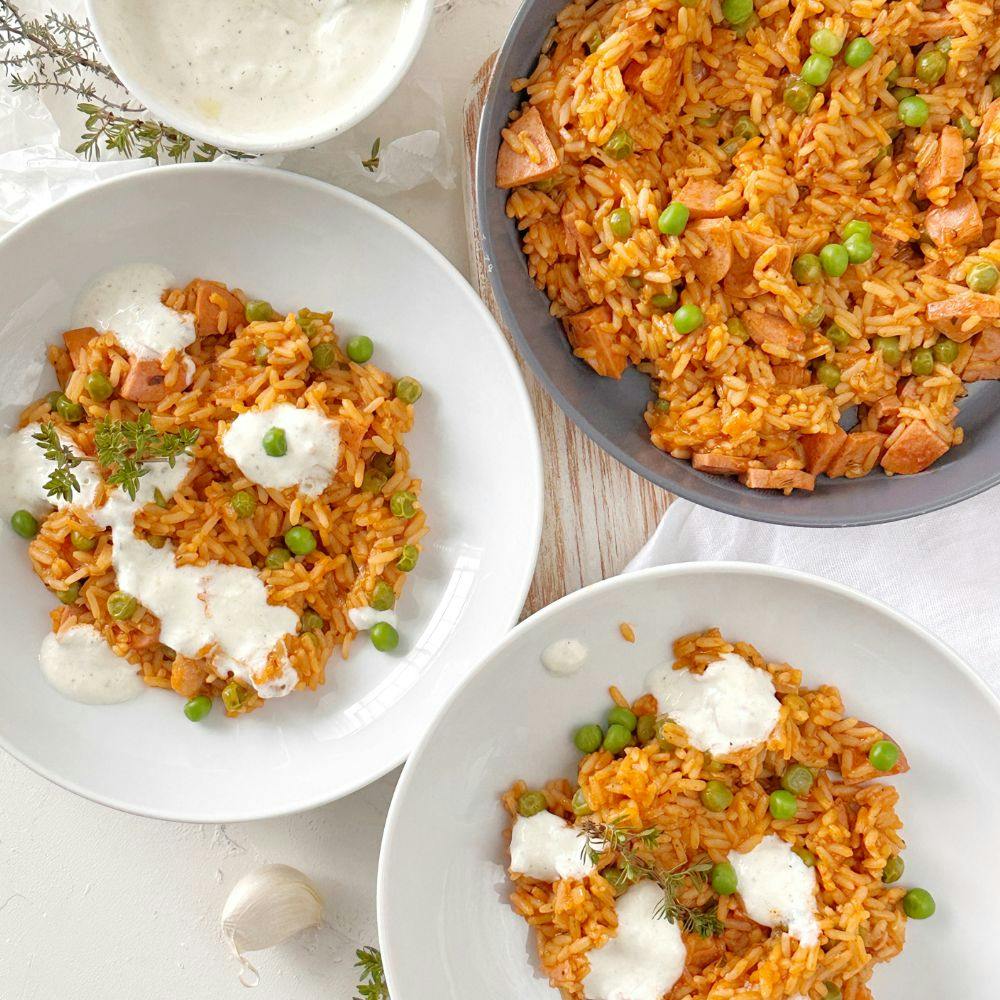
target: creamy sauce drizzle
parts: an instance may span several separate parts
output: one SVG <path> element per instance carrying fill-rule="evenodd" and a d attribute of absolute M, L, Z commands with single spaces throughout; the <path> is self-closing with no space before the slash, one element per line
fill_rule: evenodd
<path fill-rule="evenodd" d="M 586 1000 L 660 1000 L 678 980 L 683 972 L 687 953 L 679 927 L 656 915 L 657 906 L 663 899 L 663 892 L 654 882 L 644 881 L 635 885 L 617 899 L 616 906 L 618 925 L 616 935 L 598 949 L 588 952 L 590 970 L 583 982 Z"/>
<path fill-rule="evenodd" d="M 250 481 L 269 488 L 282 489 L 297 486 L 305 496 L 318 496 L 331 482 L 339 461 L 340 449 L 339 423 L 316 410 L 282 403 L 263 411 L 250 411 L 239 414 L 221 438 L 221 447 Z M 285 432 L 287 450 L 283 456 L 270 456 L 263 447 L 263 438 L 271 428 L 279 428 Z"/>
<path fill-rule="evenodd" d="M 84 704 L 101 705 L 122 703 L 138 696 L 146 687 L 135 666 L 113 652 L 101 634 L 91 624 L 75 625 L 57 634 L 51 632 L 43 640 L 39 655 L 42 674 L 51 686 L 67 698 Z"/>
<path fill-rule="evenodd" d="M 401 24 L 404 0 L 192 0 L 98 0 L 96 5 L 110 46 L 126 73 L 166 104 L 210 128 L 220 125 L 230 134 L 268 138 L 309 129 L 313 135 L 342 120 L 361 104 L 376 79 L 392 69 L 387 59 Z"/>
<path fill-rule="evenodd" d="M 347 616 L 352 626 L 359 631 L 370 630 L 376 623 L 385 622 L 395 627 L 397 626 L 397 613 L 392 609 L 381 611 L 365 606 L 348 609 Z"/>
<path fill-rule="evenodd" d="M 585 664 L 588 654 L 588 650 L 585 644 L 576 639 L 568 638 L 554 641 L 542 651 L 541 658 L 544 667 L 551 673 L 562 676 L 573 675 Z"/>
<path fill-rule="evenodd" d="M 582 852 L 588 841 L 586 835 L 569 825 L 559 817 L 545 810 L 530 817 L 519 816 L 513 827 L 510 849 L 511 857 L 510 871 L 548 882 L 566 878 L 582 878 L 593 870 L 593 864 L 582 856 Z"/>
<path fill-rule="evenodd" d="M 721 659 L 710 664 L 700 676 L 685 670 L 675 670 L 668 664 L 651 672 L 647 679 L 648 688 L 657 700 L 660 712 L 669 716 L 684 729 L 693 746 L 705 752 L 724 754 L 758 745 L 768 739 L 779 719 L 780 707 L 770 675 L 766 671 L 754 668 L 736 653 L 727 653 Z"/>
<path fill-rule="evenodd" d="M 162 294 L 176 283 L 174 275 L 165 267 L 148 263 L 134 263 L 120 266 L 100 274 L 81 294 L 74 308 L 72 323 L 74 327 L 92 327 L 100 332 L 113 332 L 120 345 L 130 354 L 138 358 L 162 359 L 170 350 L 181 352 L 196 339 L 193 315 L 172 310 L 160 302 Z"/>

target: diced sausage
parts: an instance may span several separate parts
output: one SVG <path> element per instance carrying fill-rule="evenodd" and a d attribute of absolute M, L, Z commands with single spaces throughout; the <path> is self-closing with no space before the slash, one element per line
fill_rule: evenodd
<path fill-rule="evenodd" d="M 768 454 L 762 457 L 761 461 L 766 469 L 777 469 L 791 461 L 796 461 L 799 457 L 795 451 L 789 448 L 785 448 Z"/>
<path fill-rule="evenodd" d="M 801 388 L 809 385 L 813 379 L 808 369 L 796 364 L 771 364 L 772 371 L 778 384 Z"/>
<path fill-rule="evenodd" d="M 927 197 L 934 189 L 942 187 L 953 187 L 961 180 L 965 170 L 965 159 L 964 142 L 961 132 L 955 126 L 947 125 L 942 128 L 937 140 L 933 154 L 928 162 L 921 171 L 918 178 L 919 189 L 923 197 Z"/>
<path fill-rule="evenodd" d="M 815 476 L 802 470 L 786 469 L 775 470 L 754 468 L 748 470 L 740 476 L 740 482 L 747 487 L 754 489 L 772 489 L 788 491 L 798 489 L 812 492 L 815 487 Z"/>
<path fill-rule="evenodd" d="M 196 332 L 200 336 L 209 336 L 226 332 L 234 333 L 238 326 L 245 323 L 245 308 L 242 302 L 223 285 L 217 282 L 199 279 L 192 284 L 196 292 L 196 298 L 194 311 Z"/>
<path fill-rule="evenodd" d="M 973 346 L 971 355 L 962 373 L 963 381 L 969 382 L 1000 379 L 1000 329 L 994 328 L 988 328 L 981 333 Z"/>
<path fill-rule="evenodd" d="M 663 92 L 657 93 L 639 79 L 647 68 L 648 64 L 632 60 L 622 73 L 622 80 L 627 89 L 641 94 L 644 99 L 656 110 L 662 113 L 668 109 L 671 99 L 676 91 L 680 76 L 675 72 L 668 72 L 665 77 Z"/>
<path fill-rule="evenodd" d="M 936 206 L 928 210 L 925 217 L 925 227 L 930 238 L 938 247 L 961 246 L 979 239 L 983 231 L 983 222 L 979 208 L 971 193 L 965 188 L 958 190 L 946 206 Z"/>
<path fill-rule="evenodd" d="M 519 136 L 527 148 L 524 152 L 518 152 L 506 141 L 501 142 L 497 160 L 496 183 L 499 188 L 511 188 L 543 180 L 554 175 L 559 170 L 559 158 L 550 139 L 537 109 L 532 106 L 508 127 Z M 537 151 L 537 160 L 529 153 L 530 145 Z"/>
<path fill-rule="evenodd" d="M 868 409 L 868 415 L 874 421 L 876 429 L 881 433 L 888 434 L 897 426 L 899 412 L 902 404 L 900 398 L 895 394 L 889 394 L 875 401 Z"/>
<path fill-rule="evenodd" d="M 189 658 L 178 654 L 171 665 L 171 675 L 170 680 L 172 689 L 183 697 L 191 698 L 198 694 L 202 687 L 207 676 L 207 671 L 202 661 Z"/>
<path fill-rule="evenodd" d="M 564 318 L 563 322 L 569 341 L 577 355 L 584 358 L 598 374 L 617 379 L 621 376 L 627 364 L 627 353 L 618 342 L 616 332 L 606 329 L 612 318 L 611 310 L 605 303 L 575 315 Z M 588 355 L 581 353 L 592 349 L 593 353 Z"/>
<path fill-rule="evenodd" d="M 866 722 L 859 720 L 857 725 L 875 730 L 876 734 L 869 744 L 864 747 L 848 747 L 843 750 L 840 761 L 840 771 L 844 784 L 855 785 L 872 780 L 905 773 L 910 770 L 907 758 L 900 744 L 886 733 Z M 889 740 L 899 748 L 899 755 L 896 763 L 890 771 L 878 771 L 871 764 L 868 757 L 871 746 L 882 740 Z"/>
<path fill-rule="evenodd" d="M 846 440 L 826 469 L 827 476 L 831 478 L 845 477 L 850 478 L 859 478 L 868 474 L 877 462 L 887 435 L 874 431 L 854 431 L 847 435 Z"/>
<path fill-rule="evenodd" d="M 992 101 L 984 113 L 977 142 L 980 147 L 995 143 L 1000 137 L 1000 98 Z"/>
<path fill-rule="evenodd" d="M 687 231 L 696 234 L 705 240 L 707 248 L 703 256 L 691 259 L 691 268 L 702 283 L 706 285 L 714 285 L 723 279 L 728 272 L 733 258 L 732 243 L 728 219 L 703 219 L 695 222 L 687 227 Z"/>
<path fill-rule="evenodd" d="M 676 196 L 675 200 L 687 207 L 692 219 L 717 218 L 738 214 L 743 204 L 743 196 L 728 190 L 714 180 L 702 178 L 695 178 L 688 181 L 683 188 Z"/>
<path fill-rule="evenodd" d="M 745 297 L 754 294 L 756 287 L 754 272 L 757 262 L 766 250 L 773 246 L 778 249 L 767 266 L 775 269 L 779 274 L 787 274 L 792 264 L 792 250 L 788 244 L 764 235 L 749 232 L 743 234 L 743 239 L 749 252 L 746 258 L 742 257 L 737 249 L 733 253 L 731 265 L 724 282 L 724 288 L 727 294 L 738 297 Z"/>
<path fill-rule="evenodd" d="M 161 401 L 166 395 L 167 391 L 165 385 L 166 374 L 157 360 L 131 358 L 130 371 L 121 384 L 120 394 L 124 399 L 140 403 L 153 403 Z"/>
<path fill-rule="evenodd" d="M 65 331 L 62 336 L 66 348 L 74 367 L 80 367 L 82 356 L 90 342 L 98 335 L 98 331 L 92 327 L 83 327 Z"/>
<path fill-rule="evenodd" d="M 825 472 L 828 467 L 844 444 L 847 438 L 847 433 L 838 426 L 833 432 L 805 435 L 800 439 L 805 455 L 807 471 L 815 475 Z"/>
<path fill-rule="evenodd" d="M 881 465 L 886 471 L 901 474 L 914 474 L 925 470 L 948 450 L 949 445 L 930 428 L 927 423 L 921 420 L 914 420 L 900 434 L 882 456 Z"/>
<path fill-rule="evenodd" d="M 946 37 L 951 37 L 965 32 L 957 17 L 947 12 L 923 12 L 918 22 L 910 28 L 906 38 L 906 45 L 913 47 L 922 45 L 930 41 L 938 41 Z"/>
<path fill-rule="evenodd" d="M 691 460 L 692 466 L 696 470 L 719 475 L 735 475 L 747 471 L 749 467 L 749 459 L 720 453 L 694 453 Z"/>
<path fill-rule="evenodd" d="M 937 328 L 946 330 L 950 338 L 958 342 L 965 342 L 991 322 L 1000 318 L 1000 297 L 973 292 L 963 292 L 952 295 L 947 299 L 926 304 L 926 314 L 929 322 Z M 973 317 L 976 322 L 968 323 Z"/>
<path fill-rule="evenodd" d="M 749 310 L 742 317 L 750 336 L 759 346 L 772 345 L 781 347 L 787 350 L 799 350 L 805 345 L 805 336 L 801 328 L 790 322 L 782 316 L 776 314 L 756 312 Z"/>

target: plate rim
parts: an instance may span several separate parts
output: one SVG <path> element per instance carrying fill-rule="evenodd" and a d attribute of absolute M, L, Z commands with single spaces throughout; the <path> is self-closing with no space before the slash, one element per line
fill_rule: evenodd
<path fill-rule="evenodd" d="M 490 335 L 497 341 L 503 361 L 512 377 L 512 387 L 527 420 L 530 480 L 524 484 L 532 495 L 525 569 L 510 610 L 498 620 L 506 623 L 501 630 L 501 642 L 518 621 L 533 579 L 539 557 L 544 511 L 544 468 L 538 425 L 525 380 L 512 347 L 491 312 L 459 269 L 421 234 L 383 208 L 354 193 L 314 177 L 251 162 L 165 164 L 129 171 L 74 192 L 21 222 L 0 237 L 0 258 L 20 236 L 51 218 L 71 204 L 105 196 L 121 186 L 152 184 L 161 171 L 207 177 L 209 171 L 240 177 L 247 173 L 260 176 L 269 184 L 285 184 L 310 191 L 314 196 L 341 200 L 385 223 L 440 267 L 483 318 Z M 0 730 L 0 748 L 21 764 L 57 786 L 90 801 L 127 813 L 153 819 L 192 824 L 246 822 L 296 814 L 327 805 L 371 785 L 402 764 L 414 750 L 414 745 L 400 754 L 392 754 L 386 766 L 380 766 L 363 778 L 348 782 L 337 793 L 322 792 L 291 800 L 279 808 L 262 809 L 251 806 L 239 813 L 212 813 L 190 808 L 183 812 L 145 807 L 85 787 L 78 781 L 59 777 L 49 767 L 13 746 L 4 731 Z M 428 727 L 438 718 L 436 713 L 428 717 Z M 479 664 L 471 664 L 470 674 Z"/>

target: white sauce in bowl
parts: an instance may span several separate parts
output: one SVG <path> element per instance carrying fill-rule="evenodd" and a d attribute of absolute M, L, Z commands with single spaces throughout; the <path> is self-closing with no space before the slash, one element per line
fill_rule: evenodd
<path fill-rule="evenodd" d="M 816 885 L 815 871 L 804 863 L 784 840 L 772 834 L 766 837 L 750 852 L 743 854 L 732 852 L 727 857 L 737 874 L 737 889 L 748 916 L 753 920 L 768 927 L 784 927 L 805 946 L 815 945 L 819 937 L 815 895 Z"/>
<path fill-rule="evenodd" d="M 551 673 L 562 676 L 572 675 L 580 669 L 587 659 L 588 651 L 586 645 L 575 639 L 570 638 L 557 640 L 549 644 L 543 651 L 541 655 L 541 660 L 545 668 Z"/>
<path fill-rule="evenodd" d="M 161 359 L 171 350 L 181 352 L 196 339 L 193 315 L 172 310 L 160 302 L 162 293 L 175 285 L 174 275 L 163 266 L 147 263 L 134 263 L 119 266 L 100 274 L 81 294 L 73 310 L 72 327 L 92 327 L 100 332 L 113 332 L 120 345 L 131 355 L 145 359 Z"/>
<path fill-rule="evenodd" d="M 318 496 L 330 483 L 338 465 L 340 452 L 340 434 L 338 422 L 311 408 L 298 408 L 286 402 L 266 410 L 245 412 L 239 415 L 221 437 L 221 448 L 237 465 L 242 473 L 253 482 L 269 488 L 282 489 L 297 486 L 303 495 Z M 264 436 L 271 428 L 279 428 L 285 432 L 287 451 L 283 456 L 270 456 L 263 447 Z"/>
<path fill-rule="evenodd" d="M 594 865 L 582 855 L 588 841 L 588 837 L 546 809 L 530 817 L 519 816 L 513 827 L 510 849 L 511 857 L 510 870 L 515 873 L 550 882 L 565 878 L 581 878 L 593 871 Z"/>
<path fill-rule="evenodd" d="M 678 980 L 683 972 L 687 953 L 679 927 L 656 914 L 657 907 L 663 898 L 663 891 L 652 881 L 643 881 L 631 887 L 616 902 L 618 926 L 616 935 L 600 948 L 587 953 L 591 969 L 583 981 L 586 1000 L 660 1000 Z"/>
<path fill-rule="evenodd" d="M 43 640 L 39 654 L 41 672 L 50 685 L 65 697 L 84 704 L 99 705 L 117 704 L 133 699 L 145 690 L 146 685 L 138 674 L 135 666 L 116 654 L 108 645 L 103 636 L 91 625 L 82 623 L 57 634 L 51 632 Z"/>
<path fill-rule="evenodd" d="M 721 659 L 710 664 L 700 676 L 685 670 L 675 670 L 668 664 L 651 672 L 647 679 L 647 687 L 657 700 L 660 713 L 667 715 L 684 729 L 693 746 L 705 752 L 724 754 L 758 745 L 768 739 L 779 719 L 780 707 L 770 675 L 766 671 L 754 668 L 736 653 L 726 653 Z"/>
<path fill-rule="evenodd" d="M 316 135 L 333 128 L 365 104 L 368 94 L 391 69 L 391 56 L 406 4 L 404 0 L 194 0 L 94 0 L 100 28 L 113 58 L 124 75 L 149 92 L 151 100 L 214 132 L 266 141 L 305 132 Z"/>
<path fill-rule="evenodd" d="M 376 623 L 385 622 L 397 628 L 397 616 L 394 609 L 380 611 L 368 606 L 350 608 L 346 614 L 352 626 L 359 631 L 370 630 Z"/>

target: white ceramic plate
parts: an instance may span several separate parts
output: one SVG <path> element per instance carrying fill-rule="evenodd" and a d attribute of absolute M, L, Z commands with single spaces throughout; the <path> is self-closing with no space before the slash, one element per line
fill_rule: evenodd
<path fill-rule="evenodd" d="M 839 685 L 848 711 L 886 728 L 905 749 L 912 770 L 894 781 L 900 789 L 907 876 L 932 891 L 939 906 L 933 920 L 909 922 L 904 954 L 876 971 L 871 986 L 879 1000 L 994 996 L 996 916 L 1000 877 L 991 846 L 1000 843 L 1000 704 L 952 651 L 907 619 L 876 602 L 839 585 L 789 571 L 744 563 L 675 565 L 616 578 L 566 597 L 519 625 L 459 688 L 408 761 L 393 801 L 382 846 L 378 885 L 379 936 L 393 1000 L 559 1000 L 538 970 L 533 931 L 510 909 L 503 830 L 509 821 L 497 798 L 518 777 L 537 784 L 558 776 L 574 777 L 578 757 L 570 738 L 575 727 L 604 713 L 610 683 L 638 696 L 649 668 L 668 661 L 671 641 L 681 634 L 717 624 L 725 635 L 751 641 L 769 658 L 784 660 L 802 669 L 806 685 Z M 582 639 L 591 650 L 586 666 L 570 678 L 552 676 L 543 669 L 538 656 L 549 642 L 566 636 Z M 638 639 L 631 646 L 618 635 L 619 622 L 632 622 Z"/>
<path fill-rule="evenodd" d="M 423 555 L 399 605 L 401 645 L 394 655 L 379 654 L 360 636 L 349 662 L 330 660 L 326 686 L 316 693 L 297 692 L 235 722 L 217 712 L 199 726 L 186 721 L 177 695 L 151 690 L 127 705 L 94 708 L 65 700 L 47 685 L 36 666 L 53 599 L 30 570 L 24 543 L 4 524 L 0 532 L 3 565 L 0 621 L 5 650 L 0 675 L 0 744 L 31 767 L 67 788 L 119 808 L 158 817 L 206 822 L 270 816 L 316 806 L 364 786 L 403 761 L 443 700 L 517 619 L 537 557 L 542 508 L 540 448 L 529 400 L 511 352 L 490 315 L 465 281 L 431 246 L 390 215 L 343 191 L 293 174 L 240 165 L 158 167 L 107 183 L 55 206 L 0 241 L 0 421 L 11 427 L 21 407 L 54 385 L 44 350 L 67 327 L 74 296 L 98 271 L 127 261 L 163 262 L 183 282 L 195 276 L 214 277 L 285 307 L 332 308 L 340 335 L 365 332 L 376 340 L 376 361 L 391 372 L 413 374 L 425 388 L 408 442 L 431 529 Z"/>

